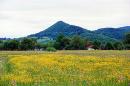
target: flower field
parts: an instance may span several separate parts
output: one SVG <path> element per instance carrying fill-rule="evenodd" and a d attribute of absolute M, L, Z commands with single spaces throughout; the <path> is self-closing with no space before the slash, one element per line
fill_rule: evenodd
<path fill-rule="evenodd" d="M 28 52 L 30 51 L 24 52 L 8 52 L 10 51 L 6 52 L 2 51 L 4 52 L 0 52 L 0 86 L 129 86 L 130 84 L 130 51 L 58 51 L 53 53 L 49 52 Z"/>

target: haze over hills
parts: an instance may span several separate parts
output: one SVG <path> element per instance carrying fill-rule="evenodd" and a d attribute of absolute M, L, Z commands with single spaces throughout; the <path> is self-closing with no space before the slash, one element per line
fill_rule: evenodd
<path fill-rule="evenodd" d="M 71 36 L 78 35 L 82 37 L 84 37 L 90 40 L 96 40 L 94 39 L 98 40 L 111 41 L 120 40 L 124 37 L 125 33 L 130 32 L 130 26 L 122 27 L 114 29 L 116 28 L 103 28 L 93 31 L 88 30 L 78 26 L 68 24 L 62 21 L 59 21 L 57 22 L 48 28 L 38 33 L 27 36 L 30 37 L 35 37 L 39 38 L 46 37 L 50 38 L 55 39 L 60 33 L 65 35 L 66 36 Z"/>

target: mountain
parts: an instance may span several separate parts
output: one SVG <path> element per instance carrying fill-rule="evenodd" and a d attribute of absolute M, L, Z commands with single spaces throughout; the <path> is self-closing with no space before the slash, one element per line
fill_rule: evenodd
<path fill-rule="evenodd" d="M 80 35 L 80 34 L 85 32 L 86 30 L 80 27 L 72 25 L 70 25 L 62 21 L 59 21 L 53 25 L 45 30 L 35 34 L 29 36 L 33 37 L 31 36 L 36 37 L 40 37 L 38 38 L 43 37 L 45 37 L 54 38 L 60 34 L 61 33 L 68 36 L 74 35 L 78 34 L 76 35 Z"/>
<path fill-rule="evenodd" d="M 88 30 L 78 26 L 68 24 L 62 21 L 59 21 L 57 22 L 53 25 L 46 29 L 38 33 L 27 36 L 30 37 L 34 37 L 41 38 L 46 37 L 50 38 L 55 39 L 60 33 L 65 35 L 66 36 L 73 37 L 71 36 L 78 35 L 82 37 L 86 38 L 90 40 L 95 40 L 110 41 L 115 41 L 115 39 L 105 36 L 101 34 L 98 34 L 94 32 Z"/>
<path fill-rule="evenodd" d="M 0 40 L 10 40 L 12 38 L 0 38 Z"/>
<path fill-rule="evenodd" d="M 130 32 L 130 26 L 124 26 L 126 27 L 114 28 L 102 28 L 94 31 L 95 33 L 107 36 L 118 40 L 122 40 L 124 37 L 126 33 Z"/>

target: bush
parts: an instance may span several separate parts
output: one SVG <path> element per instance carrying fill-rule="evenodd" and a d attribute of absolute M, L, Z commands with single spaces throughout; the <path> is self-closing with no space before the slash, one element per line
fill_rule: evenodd
<path fill-rule="evenodd" d="M 53 47 L 49 47 L 45 49 L 48 51 L 56 52 L 55 51 L 57 50 Z"/>

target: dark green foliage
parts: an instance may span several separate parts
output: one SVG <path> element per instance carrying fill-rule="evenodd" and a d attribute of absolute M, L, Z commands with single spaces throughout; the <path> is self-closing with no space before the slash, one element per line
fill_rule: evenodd
<path fill-rule="evenodd" d="M 130 50 L 130 44 L 125 44 L 125 48 L 128 50 Z"/>
<path fill-rule="evenodd" d="M 1 51 L 4 47 L 4 44 L 2 40 L 0 40 L 0 49 Z"/>
<path fill-rule="evenodd" d="M 130 33 L 127 33 L 125 37 L 124 41 L 126 44 L 130 44 Z"/>
<path fill-rule="evenodd" d="M 47 42 L 43 43 L 45 42 L 41 43 L 37 43 L 35 47 L 35 49 L 40 50 L 45 50 L 49 47 L 54 47 L 54 42 L 52 41 L 48 41 L 50 42 L 45 43 Z"/>
<path fill-rule="evenodd" d="M 101 49 L 101 42 L 99 41 L 94 41 L 93 44 L 94 45 L 93 48 L 96 49 Z"/>
<path fill-rule="evenodd" d="M 101 50 L 105 50 L 105 43 L 103 43 L 105 42 L 101 43 L 100 48 Z"/>
<path fill-rule="evenodd" d="M 49 51 L 55 52 L 57 50 L 53 47 L 47 47 L 46 50 Z"/>
<path fill-rule="evenodd" d="M 114 50 L 114 47 L 112 43 L 111 42 L 107 42 L 105 46 L 105 50 Z"/>
<path fill-rule="evenodd" d="M 21 41 L 20 45 L 20 49 L 23 50 L 31 50 L 35 49 L 37 43 L 36 40 L 27 38 L 25 38 Z"/>
<path fill-rule="evenodd" d="M 85 39 L 84 39 L 79 36 L 74 36 L 71 40 L 70 45 L 70 49 L 73 50 L 81 50 L 82 48 L 82 50 L 86 49 L 86 44 L 87 44 Z"/>
<path fill-rule="evenodd" d="M 19 46 L 19 41 L 15 40 L 9 40 L 5 42 L 4 43 L 3 48 L 6 50 L 17 50 Z"/>
<path fill-rule="evenodd" d="M 43 48 L 42 44 L 38 43 L 35 45 L 36 50 L 37 49 Z"/>
<path fill-rule="evenodd" d="M 54 47 L 59 50 L 78 50 L 83 49 L 81 50 L 86 49 L 86 45 L 88 41 L 88 40 L 85 39 L 80 37 L 81 36 L 77 36 L 77 35 L 72 37 L 72 38 L 65 37 L 63 34 L 60 34 L 56 39 L 55 44 L 54 42 Z"/>
<path fill-rule="evenodd" d="M 9 47 L 9 42 L 7 41 L 5 42 L 4 43 L 4 48 L 5 50 L 9 50 L 8 45 Z"/>
<path fill-rule="evenodd" d="M 2 39 L 1 41 L 0 39 L 0 43 L 3 43 Z"/>
<path fill-rule="evenodd" d="M 125 35 L 125 33 L 126 33 L 130 32 L 130 26 L 124 26 L 126 27 L 114 28 L 102 28 L 95 31 L 94 30 L 95 33 L 104 35 L 109 37 L 112 38 L 119 40 L 120 40 L 124 39 Z"/>
<path fill-rule="evenodd" d="M 123 43 L 121 42 L 115 42 L 113 45 L 115 50 L 121 50 L 125 49 L 125 47 Z"/>
<path fill-rule="evenodd" d="M 4 46 L 1 42 L 0 44 L 0 50 L 3 50 L 4 48 Z"/>
<path fill-rule="evenodd" d="M 125 37 L 124 42 L 126 49 L 130 49 L 130 33 L 127 33 Z"/>
<path fill-rule="evenodd" d="M 46 44 L 48 48 L 49 47 L 53 47 L 54 46 L 54 42 L 50 41 Z"/>
<path fill-rule="evenodd" d="M 55 44 L 54 42 L 54 47 L 59 50 L 62 50 L 66 48 L 67 46 L 67 44 L 68 46 L 70 42 L 69 38 L 66 37 L 62 34 L 60 34 L 56 39 Z"/>
<path fill-rule="evenodd" d="M 35 48 L 37 49 L 41 49 L 45 50 L 48 46 L 47 44 L 43 43 L 37 43 Z"/>

